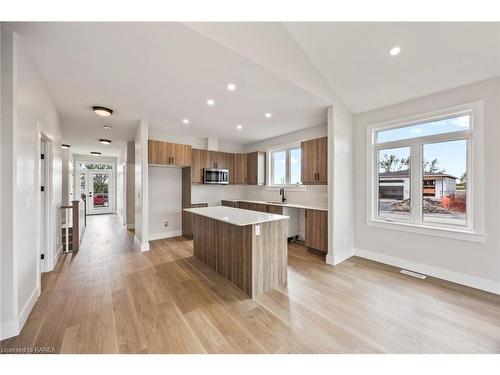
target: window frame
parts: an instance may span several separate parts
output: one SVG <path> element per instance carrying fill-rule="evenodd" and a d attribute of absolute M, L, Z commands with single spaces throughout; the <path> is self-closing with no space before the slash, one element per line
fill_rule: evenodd
<path fill-rule="evenodd" d="M 266 186 L 271 189 L 277 189 L 283 187 L 290 189 L 301 190 L 307 190 L 307 187 L 301 183 L 299 184 L 290 184 L 291 172 L 291 151 L 297 149 L 301 149 L 301 145 L 300 142 L 295 142 L 289 144 L 277 146 L 267 150 L 268 160 L 267 167 L 268 173 L 267 180 L 268 182 Z M 286 154 L 285 179 L 286 179 L 285 184 L 273 184 L 273 178 L 274 171 L 273 154 L 276 152 L 281 152 L 286 150 Z M 302 169 L 302 161 L 300 164 Z M 302 159 L 302 153 L 301 156 Z"/>
<path fill-rule="evenodd" d="M 367 225 L 447 237 L 457 238 L 479 242 L 484 242 L 485 238 L 484 229 L 484 199 L 483 194 L 484 180 L 483 175 L 484 165 L 483 146 L 484 142 L 483 133 L 483 102 L 475 102 L 458 106 L 450 107 L 431 112 L 369 125 L 367 129 L 367 198 L 366 217 Z M 466 218 L 467 222 L 465 226 L 424 221 L 422 209 L 423 193 L 423 169 L 421 165 L 424 145 L 428 144 L 461 140 L 467 140 L 467 190 L 466 194 L 467 206 Z M 378 215 L 379 177 L 379 150 L 390 149 L 399 147 L 410 147 L 410 157 L 413 162 L 410 166 L 410 194 L 411 202 L 409 220 L 391 220 Z M 433 121 L 457 117 L 461 115 L 470 115 L 470 128 L 461 131 L 425 136 L 421 136 L 405 139 L 380 143 L 376 142 L 377 132 L 420 124 Z M 416 159 L 418 166 L 413 164 Z"/>

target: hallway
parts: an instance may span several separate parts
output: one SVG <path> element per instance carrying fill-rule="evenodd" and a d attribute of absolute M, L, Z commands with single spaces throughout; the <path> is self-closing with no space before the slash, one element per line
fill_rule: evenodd
<path fill-rule="evenodd" d="M 2 348 L 37 347 L 49 346 L 57 353 L 224 353 L 367 353 L 382 352 L 413 353 L 500 352 L 500 299 L 495 295 L 432 279 L 423 281 L 401 275 L 394 268 L 354 257 L 334 268 L 297 245 L 289 245 L 289 286 L 286 292 L 275 291 L 252 300 L 192 256 L 192 242 L 180 237 L 151 242 L 151 251 L 142 254 L 134 246 L 132 233 L 124 229 L 117 215 L 90 216 L 80 252 L 62 256 L 55 270 L 43 276 L 42 293 L 20 335 L 2 342 Z"/>

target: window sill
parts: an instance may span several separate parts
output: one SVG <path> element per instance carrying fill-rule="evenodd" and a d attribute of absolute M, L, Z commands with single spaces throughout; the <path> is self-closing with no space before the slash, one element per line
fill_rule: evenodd
<path fill-rule="evenodd" d="M 286 191 L 306 191 L 308 190 L 306 185 L 287 185 L 283 186 L 279 185 L 265 185 L 265 189 L 268 190 L 274 190 L 276 191 L 282 188 L 282 187 L 285 188 Z"/>
<path fill-rule="evenodd" d="M 449 228 L 439 227 L 398 222 L 391 222 L 382 220 L 368 219 L 366 221 L 367 226 L 391 230 L 409 232 L 419 234 L 465 241 L 480 243 L 485 243 L 487 235 L 485 234 L 464 230 Z"/>

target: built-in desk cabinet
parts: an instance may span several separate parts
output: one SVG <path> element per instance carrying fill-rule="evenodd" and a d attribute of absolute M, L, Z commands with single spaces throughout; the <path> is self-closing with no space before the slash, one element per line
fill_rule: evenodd
<path fill-rule="evenodd" d="M 305 246 L 307 247 L 325 252 L 327 252 L 328 248 L 328 215 L 327 211 L 314 210 L 310 209 L 305 209 Z"/>
<path fill-rule="evenodd" d="M 328 156 L 327 158 L 328 150 L 328 144 L 327 137 L 318 138 L 301 142 L 301 169 L 302 185 L 326 185 L 328 182 Z"/>
<path fill-rule="evenodd" d="M 190 145 L 179 144 L 175 143 L 159 141 L 150 139 L 148 142 L 148 164 L 172 166 L 187 167 L 191 166 L 192 154 L 191 156 L 192 149 Z"/>

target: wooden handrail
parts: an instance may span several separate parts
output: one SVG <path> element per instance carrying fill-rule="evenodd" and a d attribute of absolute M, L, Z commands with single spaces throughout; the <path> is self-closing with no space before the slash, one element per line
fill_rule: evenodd
<path fill-rule="evenodd" d="M 80 235 L 80 225 L 85 225 L 85 223 L 80 223 L 80 215 L 79 208 L 80 200 L 73 200 L 71 205 L 63 205 L 59 207 L 62 209 L 72 209 L 71 216 L 72 216 L 71 225 L 71 232 L 72 240 L 71 242 L 73 251 L 79 251 Z M 68 241 L 68 235 L 66 232 L 66 241 Z"/>
<path fill-rule="evenodd" d="M 80 235 L 79 228 L 79 205 L 80 201 L 79 200 L 75 200 L 73 201 L 72 202 L 72 214 L 73 218 L 72 233 L 72 247 L 73 251 L 78 251 L 79 249 L 79 233 Z"/>

